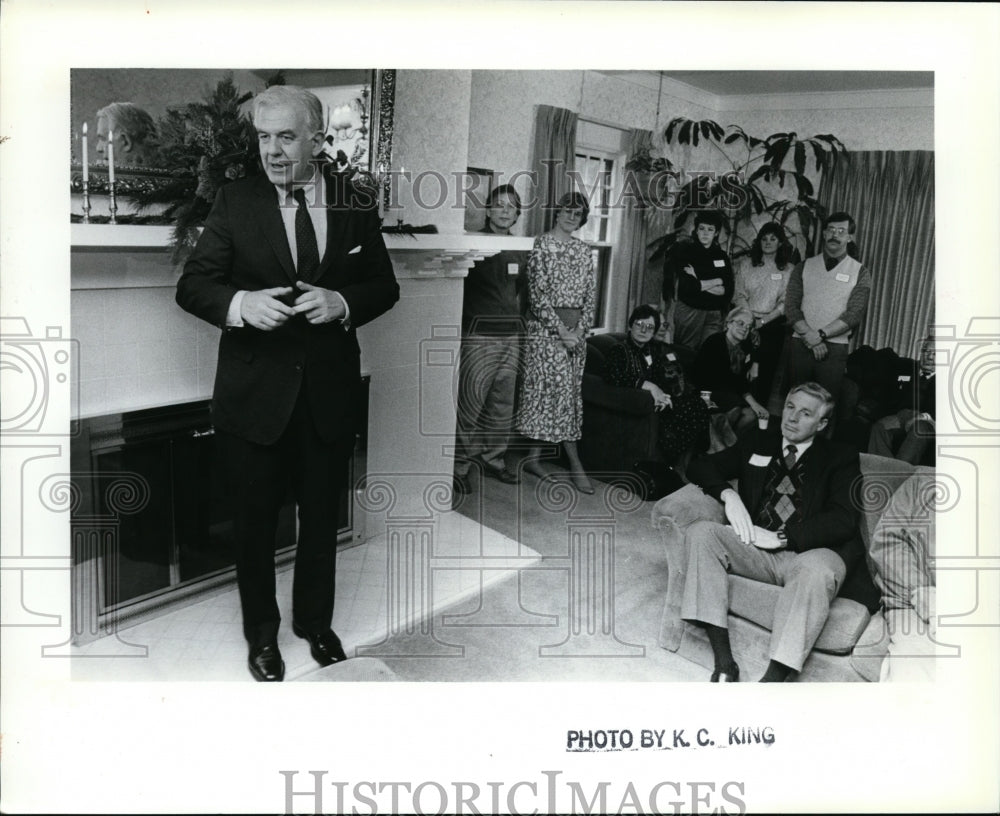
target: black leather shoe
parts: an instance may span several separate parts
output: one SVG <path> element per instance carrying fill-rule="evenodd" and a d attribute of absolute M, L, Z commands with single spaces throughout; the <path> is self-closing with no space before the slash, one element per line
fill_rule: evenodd
<path fill-rule="evenodd" d="M 248 667 L 254 679 L 260 682 L 281 682 L 284 676 L 285 666 L 278 648 L 276 644 L 269 644 L 264 646 L 251 648 L 248 658 Z"/>
<path fill-rule="evenodd" d="M 308 633 L 296 624 L 293 623 L 293 632 L 296 636 L 305 639 L 309 642 L 311 655 L 321 666 L 327 666 L 347 659 L 340 640 L 332 628 L 317 634 Z"/>

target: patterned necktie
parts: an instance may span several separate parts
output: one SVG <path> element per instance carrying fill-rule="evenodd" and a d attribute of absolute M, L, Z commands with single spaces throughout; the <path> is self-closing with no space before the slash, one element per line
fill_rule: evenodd
<path fill-rule="evenodd" d="M 297 209 L 295 219 L 295 233 L 297 252 L 297 270 L 299 279 L 308 282 L 312 280 L 314 272 L 318 268 L 320 259 L 315 230 L 307 208 L 304 189 L 300 188 L 293 191 L 293 197 L 297 204 Z"/>

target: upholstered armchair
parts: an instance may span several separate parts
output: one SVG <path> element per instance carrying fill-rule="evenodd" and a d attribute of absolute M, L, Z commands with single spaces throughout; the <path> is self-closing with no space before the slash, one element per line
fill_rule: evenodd
<path fill-rule="evenodd" d="M 892 645 L 913 629 L 913 620 L 898 623 L 899 609 L 888 616 L 881 610 L 873 616 L 862 603 L 837 597 L 831 605 L 830 615 L 798 678 L 802 680 L 843 681 L 878 681 L 884 660 Z M 713 664 L 712 652 L 703 629 L 680 619 L 680 610 L 687 565 L 685 529 L 696 520 L 726 522 L 721 504 L 690 484 L 656 502 L 651 512 L 652 524 L 663 536 L 667 569 L 664 606 L 658 642 L 661 647 L 706 667 L 706 680 Z M 779 588 L 739 576 L 729 576 L 729 630 L 733 654 L 747 678 L 760 676 L 767 667 L 770 632 Z M 871 557 L 874 541 L 883 540 L 885 533 L 882 516 L 895 492 L 915 471 L 933 479 L 933 469 L 915 467 L 896 460 L 861 454 L 862 483 L 856 493 L 862 506 L 861 536 Z M 889 574 L 900 565 L 883 558 L 876 563 L 868 560 L 878 586 L 905 584 L 905 577 Z M 888 519 L 890 527 L 906 523 L 904 519 Z M 933 653 L 933 646 L 925 635 L 925 653 Z"/>

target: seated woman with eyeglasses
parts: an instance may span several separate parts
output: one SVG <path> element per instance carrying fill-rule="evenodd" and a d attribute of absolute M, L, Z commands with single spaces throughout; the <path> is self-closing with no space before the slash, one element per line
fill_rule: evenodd
<path fill-rule="evenodd" d="M 696 358 L 693 369 L 700 389 L 711 391 L 711 400 L 720 409 L 729 413 L 731 425 L 738 431 L 757 420 L 768 418 L 768 410 L 753 396 L 751 383 L 757 376 L 756 350 L 749 339 L 750 330 L 753 325 L 754 315 L 745 307 L 736 307 L 729 312 L 725 321 L 725 330 L 715 334 L 706 339 Z"/>
<path fill-rule="evenodd" d="M 625 340 L 609 349 L 605 374 L 606 381 L 615 386 L 641 389 L 649 392 L 659 416 L 658 445 L 667 463 L 673 465 L 683 461 L 699 441 L 706 438 L 709 418 L 706 405 L 684 371 L 672 347 L 654 338 L 660 327 L 661 319 L 659 311 L 652 305 L 640 305 L 633 310 L 628 321 L 628 333 Z"/>

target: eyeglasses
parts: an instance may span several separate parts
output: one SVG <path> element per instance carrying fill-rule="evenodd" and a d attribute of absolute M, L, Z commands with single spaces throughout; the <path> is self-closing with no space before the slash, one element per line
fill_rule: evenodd
<path fill-rule="evenodd" d="M 651 331 L 655 330 L 655 321 L 635 321 L 632 325 L 639 330 L 644 331 Z"/>
<path fill-rule="evenodd" d="M 739 328 L 749 328 L 752 324 L 748 322 L 740 320 L 733 320 L 730 324 Z"/>
<path fill-rule="evenodd" d="M 849 234 L 850 232 L 849 228 L 841 227 L 826 227 L 823 234 L 840 237 Z"/>

